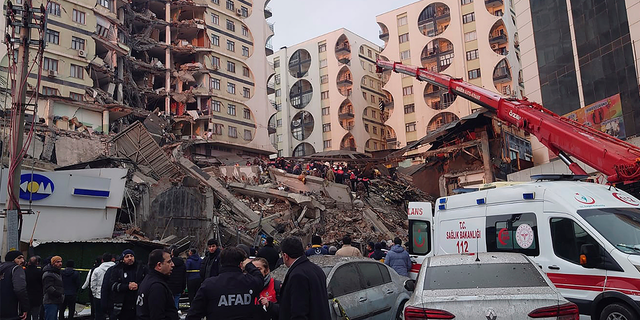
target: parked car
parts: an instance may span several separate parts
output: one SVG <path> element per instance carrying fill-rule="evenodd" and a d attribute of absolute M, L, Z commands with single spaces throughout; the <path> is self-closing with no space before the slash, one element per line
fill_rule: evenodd
<path fill-rule="evenodd" d="M 341 319 L 339 307 L 333 300 L 337 300 L 350 319 L 402 319 L 402 311 L 405 302 L 409 299 L 411 292 L 404 288 L 404 282 L 410 278 L 399 275 L 391 268 L 378 261 L 363 257 L 344 257 L 328 255 L 316 255 L 308 258 L 314 263 L 321 267 L 327 276 L 327 287 L 332 320 Z M 283 281 L 288 268 L 283 265 L 272 272 L 273 278 Z"/>
<path fill-rule="evenodd" d="M 478 253 L 435 256 L 426 259 L 419 273 L 417 280 L 406 280 L 405 288 L 414 292 L 404 307 L 404 320 L 431 319 L 454 319 L 458 320 L 473 319 L 501 320 L 506 319 L 552 319 L 579 320 L 578 306 L 564 299 L 549 279 L 531 259 L 521 253 Z"/>

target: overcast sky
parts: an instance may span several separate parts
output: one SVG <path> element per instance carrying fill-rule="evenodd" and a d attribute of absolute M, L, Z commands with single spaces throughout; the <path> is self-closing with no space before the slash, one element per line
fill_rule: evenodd
<path fill-rule="evenodd" d="M 343 27 L 381 46 L 385 44 L 378 38 L 380 28 L 376 22 L 376 16 L 417 1 L 418 0 L 272 0 L 268 5 L 272 10 L 273 16 L 267 20 L 275 25 L 275 34 L 272 38 L 273 47 L 275 52 L 284 46 L 291 46 Z"/>

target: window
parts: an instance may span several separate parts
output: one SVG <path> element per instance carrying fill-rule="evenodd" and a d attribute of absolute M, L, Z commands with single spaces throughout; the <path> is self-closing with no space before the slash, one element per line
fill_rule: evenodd
<path fill-rule="evenodd" d="M 85 50 L 85 41 L 84 39 L 73 36 L 72 35 L 71 47 L 72 49 L 77 50 Z"/>
<path fill-rule="evenodd" d="M 563 218 L 552 218 L 550 221 L 552 241 L 555 255 L 563 259 L 576 264 L 580 264 L 581 247 L 585 244 L 590 244 L 597 248 L 601 247 L 586 231 L 571 219 Z"/>
<path fill-rule="evenodd" d="M 325 91 L 321 92 L 321 100 L 324 100 L 329 98 L 329 91 Z"/>
<path fill-rule="evenodd" d="M 331 124 L 329 123 L 325 123 L 327 124 L 323 124 L 323 132 L 330 132 L 331 130 Z"/>
<path fill-rule="evenodd" d="M 243 76 L 248 77 L 250 77 L 250 71 L 248 67 L 244 66 L 243 67 Z"/>
<path fill-rule="evenodd" d="M 407 25 L 408 21 L 407 16 L 402 16 L 404 17 L 401 17 L 397 19 L 398 21 L 398 26 L 402 26 Z"/>
<path fill-rule="evenodd" d="M 217 5 L 219 5 L 219 0 L 212 0 L 213 3 Z"/>
<path fill-rule="evenodd" d="M 83 101 L 84 99 L 84 95 L 79 93 L 70 92 L 69 95 L 69 96 L 72 100 L 79 101 Z"/>
<path fill-rule="evenodd" d="M 227 19 L 226 22 L 226 26 L 227 30 L 234 31 L 235 31 L 235 23 L 232 21 Z"/>
<path fill-rule="evenodd" d="M 429 253 L 431 250 L 430 232 L 431 230 L 430 222 L 417 220 L 409 220 L 409 246 L 407 250 L 410 254 L 414 254 L 423 255 Z M 407 145 L 411 144 L 408 141 Z"/>
<path fill-rule="evenodd" d="M 367 49 L 367 55 L 370 59 L 372 57 L 372 53 L 371 49 Z"/>
<path fill-rule="evenodd" d="M 49 43 L 55 44 L 59 44 L 59 33 L 60 32 L 49 29 L 47 29 L 46 34 L 46 41 Z"/>
<path fill-rule="evenodd" d="M 461 5 L 463 5 L 473 3 L 473 0 L 461 0 Z"/>
<path fill-rule="evenodd" d="M 280 97 L 281 95 L 281 89 L 276 89 L 275 93 L 275 97 Z"/>
<path fill-rule="evenodd" d="M 328 83 L 328 75 L 322 75 L 320 76 L 321 84 L 325 84 Z"/>
<path fill-rule="evenodd" d="M 463 24 L 469 23 L 475 21 L 475 13 L 473 12 L 469 13 L 462 16 L 463 20 Z"/>
<path fill-rule="evenodd" d="M 403 87 L 403 96 L 405 96 L 413 94 L 413 87 L 411 86 L 406 86 L 408 87 Z"/>
<path fill-rule="evenodd" d="M 468 61 L 478 59 L 478 51 L 479 50 L 475 49 L 466 52 L 466 60 Z"/>
<path fill-rule="evenodd" d="M 322 115 L 329 115 L 330 113 L 330 107 L 326 107 L 322 108 Z"/>
<path fill-rule="evenodd" d="M 220 90 L 220 79 L 215 78 L 211 78 L 211 82 L 210 85 L 211 89 Z"/>
<path fill-rule="evenodd" d="M 245 46 L 242 46 L 242 55 L 245 57 L 249 57 L 249 48 Z"/>
<path fill-rule="evenodd" d="M 53 96 L 58 95 L 58 89 L 45 86 L 43 86 L 42 89 L 42 94 L 44 95 Z"/>
<path fill-rule="evenodd" d="M 232 41 L 231 40 L 227 40 L 227 50 L 230 51 L 235 52 L 235 43 Z"/>
<path fill-rule="evenodd" d="M 282 119 L 277 119 L 276 122 L 277 127 L 282 127 Z"/>
<path fill-rule="evenodd" d="M 367 97 L 367 93 L 363 91 L 363 97 L 366 101 Z"/>
<path fill-rule="evenodd" d="M 377 130 L 378 131 L 376 126 L 374 126 L 372 127 L 373 131 L 373 134 L 377 134 Z"/>
<path fill-rule="evenodd" d="M 409 104 L 404 106 L 404 114 L 408 114 L 416 112 L 415 111 L 415 105 L 413 104 Z"/>
<path fill-rule="evenodd" d="M 531 256 L 539 256 L 537 219 L 535 213 L 521 213 L 519 214 L 511 214 L 486 217 L 487 247 L 487 252 L 496 252 L 505 251 L 522 253 Z M 522 225 L 527 225 L 521 228 L 530 227 L 526 229 L 532 230 L 532 234 L 526 233 L 522 233 L 526 236 L 531 236 L 533 238 L 526 240 L 532 242 L 529 246 L 524 248 L 519 245 L 516 238 L 518 229 Z"/>
<path fill-rule="evenodd" d="M 220 112 L 222 103 L 220 101 L 214 100 L 212 106 L 212 110 L 216 112 Z"/>
<path fill-rule="evenodd" d="M 253 140 L 252 139 L 252 134 L 250 130 L 245 129 L 244 132 L 244 140 L 249 141 Z"/>
<path fill-rule="evenodd" d="M 327 51 L 326 50 L 326 43 L 321 43 L 323 44 L 319 44 L 318 47 L 318 51 L 319 53 Z"/>
<path fill-rule="evenodd" d="M 231 62 L 232 61 L 227 61 L 227 71 L 234 73 L 235 73 L 235 63 Z"/>
<path fill-rule="evenodd" d="M 358 272 L 356 268 L 354 263 L 351 263 L 340 266 L 335 272 L 328 286 L 328 291 L 332 293 L 335 298 L 346 295 L 364 289 L 360 282 L 360 277 L 353 275 L 358 275 Z"/>
<path fill-rule="evenodd" d="M 249 36 L 249 31 L 247 27 L 243 25 L 241 29 L 242 29 L 242 35 L 246 37 Z"/>
<path fill-rule="evenodd" d="M 388 273 L 388 269 L 382 265 L 378 263 L 370 262 L 366 262 L 362 263 L 358 263 L 358 267 L 360 268 L 361 274 L 366 288 L 370 288 L 382 285 L 385 283 L 385 277 L 382 276 L 382 270 L 384 269 Z"/>
<path fill-rule="evenodd" d="M 412 122 L 405 124 L 405 131 L 408 132 L 412 132 L 416 131 L 416 124 L 415 122 Z"/>
<path fill-rule="evenodd" d="M 220 66 L 220 58 L 215 56 L 213 56 L 212 59 L 212 64 L 214 68 L 214 69 L 218 69 Z"/>
<path fill-rule="evenodd" d="M 374 120 L 375 119 L 377 118 L 377 114 L 376 111 L 372 110 L 371 112 L 371 116 Z"/>
<path fill-rule="evenodd" d="M 403 43 L 409 41 L 409 34 L 407 33 L 405 33 L 399 36 L 399 43 Z"/>
<path fill-rule="evenodd" d="M 407 51 L 402 51 L 400 54 L 400 58 L 401 60 L 405 60 L 410 59 L 411 55 L 410 54 L 410 50 L 405 50 Z"/>
<path fill-rule="evenodd" d="M 365 131 L 368 132 L 369 132 L 369 124 L 365 123 L 364 126 Z"/>
<path fill-rule="evenodd" d="M 212 45 L 216 46 L 220 46 L 220 39 L 218 35 L 212 34 Z"/>
<path fill-rule="evenodd" d="M 469 42 L 477 39 L 477 35 L 475 29 L 474 31 L 468 32 L 464 34 L 465 42 Z"/>
<path fill-rule="evenodd" d="M 371 103 L 375 103 L 376 99 L 377 98 L 373 95 L 370 96 L 370 101 Z"/>
<path fill-rule="evenodd" d="M 229 126 L 228 131 L 228 136 L 233 138 L 237 138 L 237 128 L 232 126 Z"/>
<path fill-rule="evenodd" d="M 241 7 L 241 13 L 242 17 L 247 18 L 248 16 L 248 9 L 246 7 L 242 6 Z"/>
<path fill-rule="evenodd" d="M 212 13 L 211 15 L 212 21 L 213 24 L 218 25 L 219 25 L 219 16 L 216 14 Z"/>
<path fill-rule="evenodd" d="M 110 10 L 108 11 L 113 11 L 112 8 L 112 1 L 110 0 L 99 0 L 99 4 L 104 7 L 108 9 Z"/>
<path fill-rule="evenodd" d="M 234 1 L 230 0 L 227 0 L 226 3 L 226 7 L 228 10 L 232 10 L 232 12 L 235 8 L 234 5 Z"/>
<path fill-rule="evenodd" d="M 323 143 L 324 150 L 325 149 L 331 148 L 331 140 L 324 140 Z"/>
<path fill-rule="evenodd" d="M 70 67 L 70 77 L 81 79 L 83 79 L 84 73 L 84 68 L 78 65 L 71 64 Z"/>
<path fill-rule="evenodd" d="M 85 22 L 85 14 L 84 12 L 73 9 L 72 16 L 72 20 L 77 23 L 83 24 L 87 24 Z"/>
<path fill-rule="evenodd" d="M 60 16 L 61 14 L 61 9 L 60 4 L 53 2 L 49 2 L 47 6 L 47 10 L 49 14 L 57 16 Z"/>
<path fill-rule="evenodd" d="M 374 150 L 378 150 L 378 144 L 375 140 L 373 143 L 373 148 Z"/>
<path fill-rule="evenodd" d="M 231 94 L 235 94 L 235 84 L 230 82 L 228 82 L 227 85 L 227 92 Z"/>
<path fill-rule="evenodd" d="M 280 67 L 280 60 L 278 59 L 274 59 L 274 68 L 276 68 L 276 69 Z"/>
<path fill-rule="evenodd" d="M 236 116 L 234 115 L 236 115 L 236 106 L 232 104 L 228 104 L 227 111 L 228 115 Z"/>
<path fill-rule="evenodd" d="M 250 109 L 246 108 L 244 108 L 243 113 L 243 118 L 246 119 L 251 119 L 251 113 Z"/>
<path fill-rule="evenodd" d="M 46 70 L 54 71 L 58 71 L 58 60 L 49 58 L 48 57 L 44 57 L 43 62 L 43 69 Z"/>
<path fill-rule="evenodd" d="M 323 59 L 319 61 L 319 66 L 320 68 L 324 68 L 327 67 L 327 59 Z"/>
<path fill-rule="evenodd" d="M 426 273 L 424 285 L 425 290 L 448 290 L 467 289 L 472 288 L 476 290 L 488 288 L 519 288 L 542 287 L 549 288 L 545 278 L 536 269 L 538 267 L 531 263 L 504 263 L 500 264 L 482 263 L 475 264 L 464 264 L 445 266 L 434 266 L 426 269 Z M 446 276 L 454 273 L 455 277 Z M 498 277 L 492 275 L 501 275 Z"/>
<path fill-rule="evenodd" d="M 223 124 L 214 123 L 213 126 L 213 134 L 216 135 L 222 135 L 223 133 Z"/>
<path fill-rule="evenodd" d="M 475 79 L 480 77 L 480 69 L 475 69 L 468 71 L 469 80 L 470 79 Z"/>
<path fill-rule="evenodd" d="M 244 87 L 243 88 L 243 97 L 246 98 L 250 98 L 251 94 L 250 92 L 250 88 Z"/>

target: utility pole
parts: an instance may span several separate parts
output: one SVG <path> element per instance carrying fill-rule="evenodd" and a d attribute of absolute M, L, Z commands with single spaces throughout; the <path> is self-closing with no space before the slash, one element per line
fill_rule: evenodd
<path fill-rule="evenodd" d="M 22 153 L 23 146 L 25 113 L 27 106 L 27 81 L 30 73 L 29 66 L 30 57 L 29 50 L 32 43 L 31 36 L 31 28 L 42 28 L 44 35 L 45 23 L 45 11 L 43 5 L 38 9 L 31 8 L 31 0 L 25 0 L 22 8 L 13 5 L 9 0 L 7 4 L 6 15 L 8 28 L 12 33 L 14 26 L 20 26 L 20 39 L 15 39 L 7 34 L 7 45 L 10 49 L 13 43 L 17 43 L 17 49 L 18 55 L 16 63 L 16 80 L 12 87 L 12 100 L 11 117 L 18 117 L 13 123 L 9 144 L 10 159 L 9 166 L 9 183 L 7 187 L 8 195 L 6 202 L 6 213 L 3 230 L 2 252 L 5 253 L 10 250 L 19 250 L 21 215 L 19 200 L 22 162 L 23 158 Z M 34 11 L 42 14 L 41 23 L 33 23 Z M 44 48 L 43 40 L 37 41 L 41 52 Z M 12 59 L 13 52 L 8 50 L 9 59 Z"/>

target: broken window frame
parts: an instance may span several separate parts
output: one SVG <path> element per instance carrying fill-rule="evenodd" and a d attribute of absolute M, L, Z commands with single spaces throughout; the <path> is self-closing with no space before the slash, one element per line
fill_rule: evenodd
<path fill-rule="evenodd" d="M 74 9 L 73 8 L 72 15 L 72 21 L 83 25 L 86 25 L 86 16 L 85 12 Z"/>
<path fill-rule="evenodd" d="M 73 64 L 70 64 L 70 74 L 69 74 L 71 78 L 82 79 L 84 79 L 84 68 L 81 66 Z"/>
<path fill-rule="evenodd" d="M 71 44 L 71 48 L 75 50 L 85 50 L 86 44 L 86 40 L 78 37 L 72 36 Z"/>
<path fill-rule="evenodd" d="M 233 104 L 228 104 L 227 110 L 227 114 L 229 115 L 236 116 L 236 106 Z"/>
<path fill-rule="evenodd" d="M 58 68 L 59 62 L 57 59 L 50 58 L 48 57 L 44 57 L 43 62 L 43 70 L 53 71 L 58 72 Z"/>

